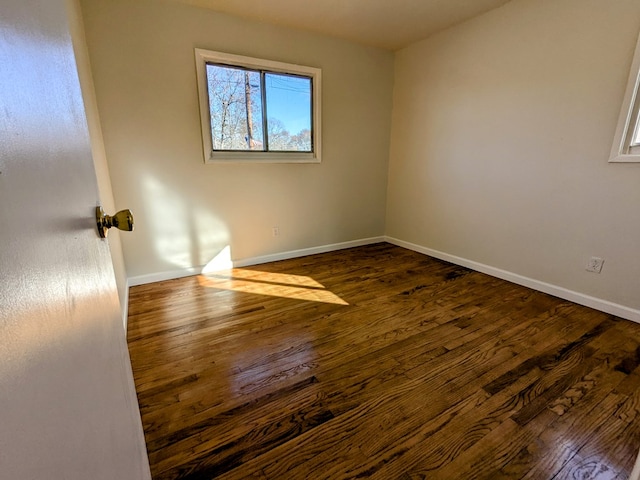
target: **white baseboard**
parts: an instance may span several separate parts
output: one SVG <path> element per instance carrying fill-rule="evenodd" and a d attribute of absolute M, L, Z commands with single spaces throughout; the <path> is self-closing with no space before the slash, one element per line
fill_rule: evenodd
<path fill-rule="evenodd" d="M 154 273 L 130 277 L 128 279 L 129 287 L 151 283 L 185 277 L 200 274 L 204 266 L 200 266 L 198 267 L 190 267 L 168 271 Z"/>
<path fill-rule="evenodd" d="M 234 268 L 238 268 L 300 257 L 339 250 L 366 245 L 383 242 L 385 241 L 385 237 L 380 236 L 326 245 L 295 250 L 261 256 L 242 259 L 232 261 Z M 169 271 L 131 277 L 128 280 L 129 286 L 133 286 L 201 274 L 203 266 L 191 267 Z"/>
<path fill-rule="evenodd" d="M 283 260 L 317 254 L 330 252 L 350 248 L 378 243 L 386 241 L 384 236 L 374 237 L 333 244 L 296 250 L 280 253 L 245 259 L 243 260 L 233 261 L 234 267 L 242 267 Z"/>
<path fill-rule="evenodd" d="M 605 300 L 597 298 L 561 287 L 503 270 L 473 261 L 387 236 L 383 239 L 389 243 L 436 258 L 505 280 L 582 305 L 629 320 L 640 323 L 640 310 L 634 309 Z"/>

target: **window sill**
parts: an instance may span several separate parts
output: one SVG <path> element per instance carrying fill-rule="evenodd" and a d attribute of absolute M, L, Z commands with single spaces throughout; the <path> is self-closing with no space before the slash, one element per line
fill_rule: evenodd
<path fill-rule="evenodd" d="M 210 155 L 206 162 L 208 164 L 248 163 L 255 163 L 259 164 L 264 163 L 321 163 L 320 157 L 313 153 L 288 153 L 266 152 L 218 152 Z"/>
<path fill-rule="evenodd" d="M 640 163 L 640 154 L 621 154 L 614 156 L 609 159 L 609 163 Z"/>

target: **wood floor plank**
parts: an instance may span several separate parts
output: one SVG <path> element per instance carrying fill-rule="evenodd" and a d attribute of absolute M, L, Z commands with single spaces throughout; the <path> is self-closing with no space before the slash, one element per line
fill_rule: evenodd
<path fill-rule="evenodd" d="M 306 257 L 133 287 L 130 293 L 128 340 L 153 479 L 339 479 L 345 478 L 413 479 L 505 479 L 624 478 L 630 471 L 640 444 L 640 325 L 386 243 L 382 243 Z"/>
<path fill-rule="evenodd" d="M 515 417 L 538 399 L 544 396 L 550 390 L 549 386 L 555 384 L 555 378 L 570 366 L 575 367 L 582 359 L 581 355 L 573 354 L 570 349 L 563 360 L 561 356 L 551 366 L 538 364 L 524 370 L 509 385 L 492 392 L 490 398 L 466 415 L 459 415 L 448 424 L 446 429 L 435 434 L 424 435 L 422 439 L 425 446 L 409 453 L 400 466 L 396 467 L 391 463 L 387 464 L 376 478 L 392 478 L 402 473 L 396 469 L 411 466 L 417 467 L 417 475 L 424 475 L 443 466 L 454 459 L 507 419 Z M 379 451 L 379 456 L 383 458 L 383 452 Z"/>

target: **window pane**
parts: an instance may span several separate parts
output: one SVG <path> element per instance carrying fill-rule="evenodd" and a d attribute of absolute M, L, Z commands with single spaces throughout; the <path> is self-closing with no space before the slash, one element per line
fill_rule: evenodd
<path fill-rule="evenodd" d="M 262 119 L 263 112 L 260 79 L 260 72 L 212 64 L 206 65 L 213 150 L 264 150 Z"/>
<path fill-rule="evenodd" d="M 271 73 L 265 73 L 265 84 L 267 112 L 268 147 L 270 151 L 289 151 L 312 152 L 311 132 L 312 126 L 311 96 L 312 86 L 311 78 Z"/>

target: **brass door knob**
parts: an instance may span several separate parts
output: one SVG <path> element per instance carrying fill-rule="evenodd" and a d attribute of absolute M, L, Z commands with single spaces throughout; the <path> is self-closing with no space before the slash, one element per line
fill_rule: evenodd
<path fill-rule="evenodd" d="M 96 218 L 98 231 L 101 238 L 107 238 L 107 233 L 109 228 L 114 227 L 124 231 L 133 231 L 134 227 L 134 221 L 132 212 L 128 209 L 117 212 L 114 216 L 105 215 L 103 208 L 99 206 L 96 209 Z"/>

